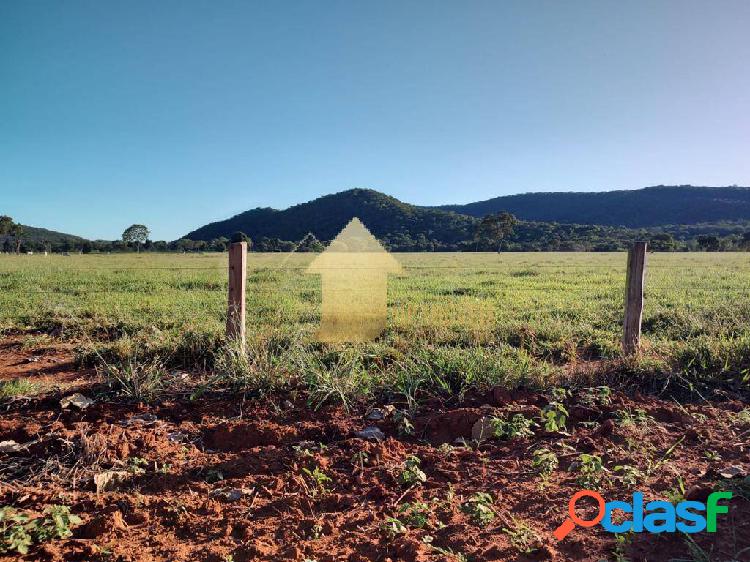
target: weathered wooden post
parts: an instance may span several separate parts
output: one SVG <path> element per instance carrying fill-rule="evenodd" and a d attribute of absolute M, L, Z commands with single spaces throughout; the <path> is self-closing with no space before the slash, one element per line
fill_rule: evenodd
<path fill-rule="evenodd" d="M 622 344 L 624 353 L 630 355 L 635 353 L 640 349 L 642 315 L 643 309 L 643 293 L 646 264 L 646 255 L 647 243 L 643 241 L 634 242 L 628 253 L 625 304 L 624 329 Z"/>
<path fill-rule="evenodd" d="M 229 256 L 228 309 L 226 331 L 227 338 L 238 341 L 243 351 L 245 346 L 245 320 L 246 316 L 245 303 L 247 247 L 247 241 L 231 243 L 229 250 Z"/>

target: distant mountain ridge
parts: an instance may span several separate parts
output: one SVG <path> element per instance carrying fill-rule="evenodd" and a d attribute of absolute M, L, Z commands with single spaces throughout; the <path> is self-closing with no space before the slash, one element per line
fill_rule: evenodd
<path fill-rule="evenodd" d="M 716 232 L 726 232 L 726 224 L 750 222 L 750 187 L 735 187 L 657 186 L 628 191 L 531 193 L 499 197 L 469 204 L 428 207 L 412 205 L 371 189 L 353 189 L 325 196 L 281 210 L 259 208 L 247 211 L 225 220 L 211 223 L 188 233 L 185 238 L 198 241 L 207 241 L 243 232 L 253 239 L 272 238 L 290 241 L 300 240 L 310 232 L 323 241 L 331 240 L 353 216 L 358 216 L 377 238 L 400 247 L 409 246 L 410 241 L 419 241 L 419 247 L 425 247 L 425 240 L 433 242 L 433 247 L 453 247 L 471 240 L 479 217 L 507 210 L 525 222 L 570 225 L 590 225 L 619 228 L 617 238 L 635 237 L 639 232 L 626 230 L 663 227 L 671 232 L 676 232 L 675 225 L 701 225 L 700 231 L 711 233 L 711 224 L 717 224 Z M 566 232 L 571 229 L 557 229 Z"/>
<path fill-rule="evenodd" d="M 621 190 L 602 192 L 549 192 L 531 193 L 503 196 L 463 205 L 444 205 L 437 208 L 477 217 L 501 211 L 511 212 L 522 220 L 582 224 L 592 224 L 638 228 L 668 225 L 683 225 L 727 221 L 750 220 L 750 187 L 702 187 L 685 185 L 681 186 L 656 186 L 633 190 Z"/>
<path fill-rule="evenodd" d="M 60 232 L 38 227 L 34 227 L 26 225 L 21 225 L 23 229 L 22 239 L 28 242 L 58 244 L 63 242 L 76 243 L 81 243 L 87 241 L 82 237 Z M 0 243 L 5 239 L 11 236 L 0 236 Z"/>
<path fill-rule="evenodd" d="M 576 250 L 622 250 L 634 239 L 652 240 L 652 248 L 687 250 L 704 248 L 723 249 L 750 249 L 750 187 L 657 186 L 628 191 L 531 193 L 505 196 L 467 204 L 432 207 L 412 205 L 371 189 L 352 189 L 325 196 L 281 210 L 258 208 L 203 226 L 172 242 L 148 242 L 143 248 L 159 251 L 197 251 L 226 249 L 226 240 L 241 231 L 253 240 L 255 249 L 262 251 L 309 251 L 320 247 L 320 242 L 331 241 L 354 216 L 359 217 L 371 232 L 388 248 L 399 251 L 470 251 L 482 249 L 475 239 L 477 224 L 487 214 L 509 211 L 521 219 L 513 235 L 503 242 L 503 249 L 513 251 Z M 50 248 L 56 251 L 123 251 L 129 249 L 120 241 L 90 241 L 81 237 L 36 227 L 24 226 L 22 251 L 39 251 Z M 0 235 L 0 251 L 15 251 L 15 238 Z"/>
<path fill-rule="evenodd" d="M 320 240 L 332 240 L 354 216 L 358 217 L 377 238 L 382 239 L 400 235 L 430 234 L 436 240 L 446 243 L 456 243 L 471 236 L 476 219 L 449 211 L 416 206 L 401 202 L 395 198 L 369 189 L 352 189 L 338 193 L 324 196 L 309 202 L 293 206 L 283 211 L 267 208 L 259 208 L 247 211 L 225 220 L 211 223 L 187 234 L 185 238 L 193 240 L 209 240 L 221 237 L 229 237 L 235 232 L 242 231 L 254 240 L 263 237 L 297 241 L 311 232 Z"/>

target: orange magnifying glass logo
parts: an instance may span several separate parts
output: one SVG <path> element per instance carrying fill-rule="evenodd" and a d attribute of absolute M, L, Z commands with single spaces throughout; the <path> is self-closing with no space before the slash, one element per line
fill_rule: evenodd
<path fill-rule="evenodd" d="M 566 537 L 577 525 L 583 527 L 591 527 L 599 523 L 603 518 L 605 514 L 605 502 L 603 498 L 599 493 L 589 490 L 581 490 L 572 496 L 568 505 L 568 518 L 552 533 L 558 541 Z M 590 520 L 581 519 L 576 513 L 575 509 L 577 501 L 584 497 L 590 497 L 596 500 L 599 509 L 595 518 Z"/>

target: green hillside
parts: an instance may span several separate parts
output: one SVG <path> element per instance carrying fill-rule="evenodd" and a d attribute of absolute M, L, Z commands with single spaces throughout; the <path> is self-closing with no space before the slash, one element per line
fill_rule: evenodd
<path fill-rule="evenodd" d="M 49 242 L 53 244 L 57 244 L 65 242 L 75 243 L 78 244 L 85 241 L 84 238 L 74 235 L 63 233 L 42 228 L 23 225 L 24 233 L 24 240 L 37 243 L 40 242 Z"/>
<path fill-rule="evenodd" d="M 375 236 L 382 239 L 424 235 L 443 244 L 454 244 L 473 236 L 475 218 L 441 210 L 413 206 L 373 190 L 363 189 L 354 189 L 321 197 L 310 202 L 294 206 L 282 211 L 267 208 L 250 210 L 223 221 L 212 223 L 187 234 L 184 238 L 206 241 L 224 236 L 229 237 L 237 231 L 243 232 L 255 240 L 264 237 L 296 241 L 311 233 L 321 240 L 330 240 L 355 216 L 359 217 Z"/>
<path fill-rule="evenodd" d="M 688 186 L 659 186 L 640 189 L 603 192 L 563 192 L 529 193 L 499 197 L 463 205 L 446 205 L 439 208 L 478 217 L 501 211 L 507 211 L 524 220 L 552 222 L 622 226 L 637 228 L 665 225 L 709 223 L 723 221 L 737 221 L 750 220 L 750 187 L 700 187 Z"/>
<path fill-rule="evenodd" d="M 65 249 L 72 249 L 81 247 L 87 240 L 81 237 L 37 227 L 25 225 L 19 225 L 22 229 L 20 237 L 22 251 L 42 251 L 46 249 L 52 249 L 56 250 Z M 10 252 L 15 251 L 16 245 L 16 238 L 12 232 L 0 232 L 0 251 Z"/>
<path fill-rule="evenodd" d="M 186 235 L 186 239 L 208 243 L 243 231 L 255 242 L 255 248 L 264 251 L 289 251 L 297 248 L 293 242 L 298 242 L 311 233 L 319 240 L 331 241 L 353 216 L 359 217 L 375 236 L 394 251 L 427 251 L 491 249 L 478 246 L 473 238 L 480 218 L 447 210 L 413 206 L 373 190 L 353 189 L 324 197 L 283 210 L 260 208 L 241 213 L 229 219 L 209 224 Z M 654 247 L 660 249 L 696 249 L 700 247 L 699 238 L 709 236 L 721 237 L 719 241 L 710 241 L 702 246 L 714 249 L 738 249 L 747 245 L 743 237 L 750 229 L 750 220 L 733 220 L 697 221 L 700 217 L 696 214 L 694 224 L 667 224 L 638 228 L 593 223 L 531 220 L 521 220 L 512 236 L 503 243 L 504 250 L 616 250 L 625 248 L 632 240 L 641 239 L 660 241 Z M 681 194 L 700 188 L 652 188 L 662 196 L 668 195 L 679 201 Z M 737 188 L 737 192 L 742 196 L 744 188 Z M 667 209 L 664 216 L 675 215 Z M 560 194 L 539 194 L 555 196 Z"/>

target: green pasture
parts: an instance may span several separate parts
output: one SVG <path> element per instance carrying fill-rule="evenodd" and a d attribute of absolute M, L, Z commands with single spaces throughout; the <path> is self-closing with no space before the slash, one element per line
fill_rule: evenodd
<path fill-rule="evenodd" d="M 317 377 L 343 372 L 357 374 L 356 386 L 364 391 L 380 388 L 384 377 L 397 386 L 406 373 L 407 384 L 415 384 L 411 374 L 418 370 L 420 384 L 454 389 L 479 384 L 543 382 L 603 363 L 621 362 L 620 369 L 644 369 L 662 374 L 747 381 L 750 343 L 750 253 L 655 253 L 648 256 L 644 318 L 644 352 L 637 365 L 620 357 L 626 255 L 622 253 L 444 253 L 395 254 L 405 272 L 388 280 L 388 329 L 378 341 L 358 346 L 316 344 L 312 338 L 320 318 L 321 278 L 303 273 L 314 254 L 249 254 L 248 258 L 247 314 L 248 356 L 227 366 L 223 338 L 226 310 L 227 254 L 145 254 L 0 256 L 0 331 L 46 334 L 81 343 L 82 349 L 121 359 L 136 354 L 161 357 L 165 363 L 226 368 L 284 380 L 311 372 Z"/>

